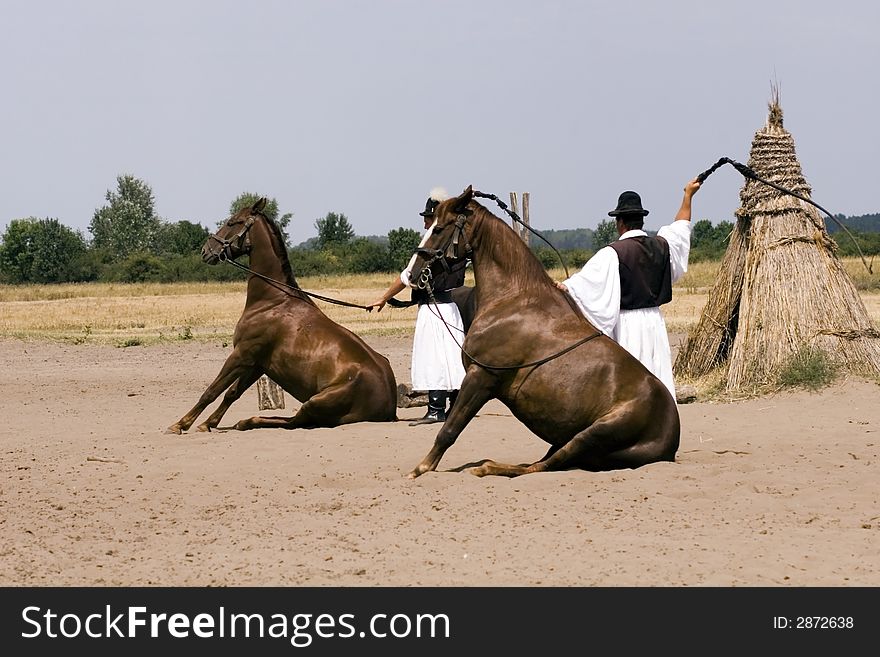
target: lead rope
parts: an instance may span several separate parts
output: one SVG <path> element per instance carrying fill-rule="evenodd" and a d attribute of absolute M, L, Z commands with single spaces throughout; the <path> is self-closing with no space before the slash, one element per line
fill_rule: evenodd
<path fill-rule="evenodd" d="M 362 309 L 371 311 L 372 307 L 339 300 L 306 291 L 298 287 L 281 282 L 259 273 L 244 265 L 221 254 L 218 258 L 222 261 L 226 262 L 266 281 L 278 289 L 288 294 L 287 290 L 281 288 L 288 288 L 306 296 L 316 298 L 333 304 Z"/>

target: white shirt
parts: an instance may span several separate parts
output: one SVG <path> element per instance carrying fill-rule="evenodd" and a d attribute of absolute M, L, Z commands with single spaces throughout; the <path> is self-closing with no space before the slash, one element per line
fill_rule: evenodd
<path fill-rule="evenodd" d="M 674 395 L 671 356 L 665 324 L 659 307 L 625 310 L 620 310 L 621 288 L 617 252 L 609 245 L 598 251 L 580 270 L 564 282 L 570 294 L 586 317 L 596 328 L 614 339 L 634 355 L 651 371 L 663 381 Z M 687 220 L 678 220 L 659 229 L 658 235 L 666 240 L 670 248 L 671 279 L 674 284 L 687 270 L 690 246 L 691 222 Z M 620 236 L 620 240 L 647 235 L 644 230 L 630 230 Z"/>

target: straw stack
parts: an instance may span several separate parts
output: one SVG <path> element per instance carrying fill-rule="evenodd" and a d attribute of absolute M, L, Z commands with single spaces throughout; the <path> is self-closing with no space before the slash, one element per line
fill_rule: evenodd
<path fill-rule="evenodd" d="M 880 375 L 880 332 L 873 326 L 857 290 L 836 255 L 836 245 L 827 233 L 823 218 L 815 207 L 756 180 L 747 180 L 740 193 L 741 206 L 736 213 L 737 220 L 716 281 L 697 325 L 689 334 L 676 359 L 673 370 L 677 376 L 701 377 L 722 367 L 727 390 L 737 391 L 774 383 L 781 369 L 805 348 L 820 349 L 836 365 L 853 373 Z M 802 173 L 791 134 L 784 129 L 782 112 L 777 94 L 770 103 L 767 123 L 754 137 L 748 165 L 760 177 L 811 199 L 811 190 Z"/>

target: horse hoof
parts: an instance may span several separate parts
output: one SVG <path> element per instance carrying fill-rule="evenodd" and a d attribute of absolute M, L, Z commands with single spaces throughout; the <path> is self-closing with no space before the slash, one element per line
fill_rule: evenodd
<path fill-rule="evenodd" d="M 165 430 L 164 434 L 168 435 L 173 434 L 179 435 L 182 434 L 182 430 L 180 426 L 178 425 L 173 425 Z"/>
<path fill-rule="evenodd" d="M 197 431 L 202 432 L 209 432 L 211 431 L 211 427 L 206 424 L 202 424 L 197 427 Z"/>
<path fill-rule="evenodd" d="M 408 479 L 415 479 L 425 473 L 429 471 L 429 469 L 420 467 L 417 467 L 411 471 L 407 476 Z"/>

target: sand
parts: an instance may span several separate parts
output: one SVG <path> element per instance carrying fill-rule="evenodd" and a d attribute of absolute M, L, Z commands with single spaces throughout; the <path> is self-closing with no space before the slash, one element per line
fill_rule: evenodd
<path fill-rule="evenodd" d="M 849 377 L 819 392 L 794 391 L 742 402 L 681 404 L 682 440 L 677 462 L 599 474 L 580 471 L 535 474 L 516 478 L 479 478 L 454 470 L 482 458 L 522 464 L 540 458 L 547 448 L 497 401 L 489 402 L 448 451 L 437 470 L 412 481 L 405 477 L 431 447 L 438 425 L 411 427 L 406 422 L 353 424 L 333 429 L 232 431 L 167 435 L 163 431 L 189 409 L 218 371 L 230 348 L 191 341 L 125 348 L 6 340 L 0 340 L 0 393 L 2 469 L 0 476 L 0 585 L 9 586 L 598 586 L 880 586 L 880 391 L 876 383 Z M 368 338 L 375 348 L 389 357 L 399 382 L 409 381 L 410 338 Z M 259 413 L 255 388 L 229 409 L 223 425 Z M 424 408 L 397 409 L 401 421 L 422 416 Z M 286 394 L 286 409 L 265 414 L 291 413 L 299 404 Z"/>

